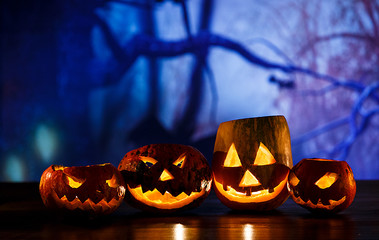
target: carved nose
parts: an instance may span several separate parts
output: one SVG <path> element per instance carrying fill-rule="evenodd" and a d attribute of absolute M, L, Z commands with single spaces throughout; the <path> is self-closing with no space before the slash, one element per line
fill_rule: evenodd
<path fill-rule="evenodd" d="M 170 172 L 166 169 L 164 169 L 159 179 L 161 181 L 166 181 L 174 179 L 174 178 Z"/>
<path fill-rule="evenodd" d="M 247 170 L 244 175 L 240 183 L 239 182 L 239 187 L 250 187 L 262 185 L 260 183 L 252 173 L 248 170 Z"/>

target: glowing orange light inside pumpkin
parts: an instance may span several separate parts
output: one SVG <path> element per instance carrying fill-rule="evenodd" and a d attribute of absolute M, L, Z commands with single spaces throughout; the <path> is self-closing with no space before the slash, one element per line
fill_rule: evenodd
<path fill-rule="evenodd" d="M 270 192 L 269 189 L 262 190 L 254 192 L 251 193 L 251 196 L 247 196 L 246 193 L 242 193 L 237 191 L 231 187 L 229 186 L 227 187 L 227 191 L 224 190 L 222 184 L 215 181 L 215 186 L 219 192 L 225 196 L 228 200 L 243 203 L 252 203 L 256 202 L 257 203 L 261 202 L 268 201 L 277 197 L 285 186 L 287 181 L 287 177 L 282 181 L 274 188 L 273 192 Z"/>
<path fill-rule="evenodd" d="M 317 181 L 315 183 L 319 188 L 323 189 L 328 188 L 337 180 L 338 176 L 336 173 L 332 173 L 328 172 L 326 174 Z"/>
<path fill-rule="evenodd" d="M 252 192 L 251 196 L 247 196 L 245 192 L 239 192 L 230 186 L 227 186 L 226 192 L 220 182 L 215 181 L 215 185 L 218 190 L 227 198 L 231 201 L 236 201 L 242 203 L 247 203 L 268 201 L 275 198 L 281 191 L 285 186 L 287 181 L 288 173 L 286 178 L 282 181 L 275 187 L 273 191 L 269 191 L 268 189 Z M 276 160 L 266 146 L 261 142 L 258 149 L 255 160 L 254 161 L 254 165 L 267 165 L 274 164 Z M 229 149 L 223 165 L 226 167 L 241 167 L 242 165 L 236 149 L 234 143 L 232 143 Z M 239 183 L 239 187 L 249 187 L 260 186 L 261 184 L 255 176 L 248 170 L 247 170 Z"/>
<path fill-rule="evenodd" d="M 56 171 L 60 170 L 64 170 L 66 167 L 59 165 L 53 165 L 53 170 Z"/>
<path fill-rule="evenodd" d="M 232 143 L 229 149 L 226 157 L 224 162 L 224 166 L 227 167 L 241 167 L 242 165 L 236 149 L 234 143 Z"/>
<path fill-rule="evenodd" d="M 291 173 L 289 177 L 289 182 L 292 186 L 296 186 L 298 185 L 300 181 L 295 174 Z"/>
<path fill-rule="evenodd" d="M 106 179 L 106 183 L 107 183 L 109 187 L 114 188 L 118 187 L 119 185 L 117 181 L 117 178 L 114 174 L 111 179 L 107 180 Z"/>
<path fill-rule="evenodd" d="M 319 209 L 332 210 L 336 207 L 340 205 L 346 200 L 346 195 L 339 200 L 329 200 L 330 205 L 324 205 L 321 201 L 320 199 L 317 204 L 313 204 L 309 199 L 307 202 L 303 201 L 299 196 L 298 198 L 294 197 L 293 199 L 296 203 L 301 205 L 305 207 L 308 207 L 314 209 Z"/>
<path fill-rule="evenodd" d="M 218 129 L 215 142 L 212 163 L 214 178 L 214 187 L 217 197 L 227 206 L 233 209 L 240 210 L 255 210 L 260 211 L 271 210 L 281 205 L 288 197 L 287 181 L 290 169 L 292 166 L 292 159 L 289 132 L 286 120 L 283 116 L 268 116 L 266 117 L 251 118 L 234 120 L 221 123 Z"/>
<path fill-rule="evenodd" d="M 127 183 L 126 200 L 133 206 L 146 211 L 163 212 L 167 213 L 195 207 L 202 202 L 209 193 L 212 181 L 212 172 L 204 156 L 196 149 L 190 146 L 175 144 L 150 144 L 128 152 L 121 161 L 119 165 L 119 169 L 123 174 Z"/>
<path fill-rule="evenodd" d="M 67 175 L 66 176 L 66 177 L 68 181 L 68 185 L 72 188 L 78 188 L 86 181 L 84 180 L 85 181 L 75 178 L 74 180 L 74 178 Z"/>
<path fill-rule="evenodd" d="M 275 159 L 271 153 L 265 145 L 261 142 L 258 150 L 257 153 L 254 163 L 254 165 L 267 165 L 272 164 L 276 162 Z"/>
<path fill-rule="evenodd" d="M 150 157 L 140 156 L 139 158 L 147 165 L 150 167 L 151 166 L 157 163 L 157 159 L 156 161 L 155 159 Z"/>
<path fill-rule="evenodd" d="M 239 187 L 246 187 L 257 186 L 261 185 L 260 183 L 252 173 L 248 170 L 247 170 L 244 175 L 240 183 L 239 182 Z"/>
<path fill-rule="evenodd" d="M 62 202 L 62 203 L 67 209 L 71 210 L 80 209 L 85 211 L 88 209 L 92 209 L 95 211 L 104 211 L 107 213 L 113 212 L 114 210 L 118 208 L 119 202 L 118 204 L 118 200 L 114 199 L 113 199 L 109 202 L 103 199 L 99 202 L 98 203 L 94 203 L 91 199 L 88 199 L 82 203 L 79 199 L 80 198 L 74 198 L 74 200 L 70 201 L 68 200 L 66 196 L 64 196 L 60 198 L 55 194 L 53 197 L 57 200 Z M 123 190 L 125 191 L 124 187 Z"/>
<path fill-rule="evenodd" d="M 166 169 L 165 168 L 161 175 L 159 179 L 161 181 L 166 181 L 174 179 L 174 178 L 170 172 Z"/>
<path fill-rule="evenodd" d="M 108 214 L 116 210 L 123 200 L 125 193 L 125 186 L 121 175 L 114 166 L 108 163 L 89 166 L 68 167 L 53 165 L 44 171 L 41 177 L 39 189 L 43 203 L 48 207 L 53 209 L 80 210 L 90 214 L 101 215 Z"/>
<path fill-rule="evenodd" d="M 184 164 L 185 164 L 186 156 L 187 155 L 183 154 L 173 163 L 176 167 L 177 166 L 181 168 L 183 168 Z"/>
<path fill-rule="evenodd" d="M 255 161 L 254 160 L 254 165 L 265 165 L 272 164 L 276 162 L 274 158 L 270 152 L 267 148 L 263 143 L 260 143 L 259 149 L 258 149 Z M 242 165 L 234 144 L 233 142 L 230 147 L 224 162 L 224 167 L 241 167 Z M 244 173 L 244 175 L 240 183 L 239 182 L 239 187 L 246 187 L 257 186 L 261 185 L 260 183 L 254 175 L 248 170 Z"/>
<path fill-rule="evenodd" d="M 183 192 L 176 197 L 166 191 L 163 195 L 156 189 L 149 191 L 143 192 L 141 185 L 136 188 L 131 188 L 127 186 L 131 194 L 138 200 L 150 206 L 157 207 L 161 209 L 170 209 L 185 206 L 192 202 L 197 198 L 203 195 L 207 189 L 203 188 L 200 192 L 193 192 L 189 195 Z"/>

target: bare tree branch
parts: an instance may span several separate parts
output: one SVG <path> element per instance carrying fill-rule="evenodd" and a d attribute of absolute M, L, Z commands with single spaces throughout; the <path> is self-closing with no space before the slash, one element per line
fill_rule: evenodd
<path fill-rule="evenodd" d="M 379 43 L 375 37 L 368 35 L 360 33 L 348 32 L 341 32 L 339 33 L 335 33 L 324 36 L 317 37 L 307 42 L 307 44 L 300 49 L 299 54 L 303 54 L 308 51 L 311 47 L 317 44 L 328 41 L 339 39 L 344 39 L 348 38 L 367 42 L 373 46 L 375 47 L 379 47 Z"/>
<path fill-rule="evenodd" d="M 379 89 L 379 81 L 366 87 L 357 99 L 355 103 L 352 108 L 351 114 L 347 117 L 342 118 L 335 121 L 331 122 L 324 126 L 307 133 L 299 138 L 293 140 L 293 144 L 298 144 L 311 139 L 329 131 L 333 129 L 349 123 L 349 127 L 350 131 L 349 135 L 332 149 L 320 151 L 316 154 L 327 154 L 331 158 L 337 158 L 344 161 L 347 157 L 350 149 L 352 145 L 355 141 L 358 136 L 365 130 L 369 122 L 375 114 L 379 114 L 379 107 L 376 107 L 362 114 L 361 113 L 363 109 L 363 103 L 373 94 Z M 358 123 L 358 116 L 361 119 Z"/>

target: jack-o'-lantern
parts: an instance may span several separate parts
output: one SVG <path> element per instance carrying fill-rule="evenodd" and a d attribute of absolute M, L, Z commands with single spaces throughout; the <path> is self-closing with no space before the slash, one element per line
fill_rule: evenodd
<path fill-rule="evenodd" d="M 126 193 L 125 200 L 133 206 L 143 210 L 166 213 L 196 207 L 207 197 L 211 189 L 212 173 L 210 168 L 204 156 L 196 149 L 190 146 L 175 144 L 151 144 L 128 152 L 121 161 L 118 168 L 124 177 L 126 185 Z"/>
<path fill-rule="evenodd" d="M 57 165 L 53 165 L 46 169 L 42 174 L 39 187 L 41 198 L 46 206 L 53 209 L 58 209 L 69 210 L 70 212 L 81 213 L 92 215 L 102 215 L 109 214 L 116 210 L 122 202 L 125 194 L 125 186 L 124 181 L 119 171 L 112 164 L 106 164 L 86 166 L 68 167 Z"/>
<path fill-rule="evenodd" d="M 356 190 L 356 185 L 351 168 L 345 161 L 341 161 L 324 159 L 303 159 L 293 167 L 289 176 L 288 185 L 292 199 L 301 206 L 315 213 L 335 213 L 346 209 L 352 202 L 355 196 Z"/>
<path fill-rule="evenodd" d="M 217 196 L 225 205 L 233 209 L 240 210 L 253 210 L 258 211 L 271 210 L 279 206 L 286 201 L 289 195 L 286 185 L 289 172 L 292 165 L 292 159 L 289 130 L 284 116 L 271 116 L 269 117 L 263 117 L 235 120 L 221 123 L 218 129 L 214 150 L 212 165 L 214 176 L 213 186 Z"/>

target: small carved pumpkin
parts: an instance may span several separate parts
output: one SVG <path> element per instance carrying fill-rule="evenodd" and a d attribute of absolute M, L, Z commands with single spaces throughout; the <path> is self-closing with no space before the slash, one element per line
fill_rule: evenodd
<path fill-rule="evenodd" d="M 42 200 L 47 207 L 55 209 L 64 209 L 84 213 L 88 213 L 91 215 L 102 215 L 109 214 L 117 209 L 122 202 L 125 194 L 125 186 L 124 181 L 119 171 L 112 164 L 107 164 L 72 167 L 67 167 L 56 165 L 52 165 L 44 171 L 41 177 L 39 188 Z"/>
<path fill-rule="evenodd" d="M 282 116 L 272 116 L 237 120 L 221 123 L 217 133 L 212 164 L 214 179 L 213 183 L 216 194 L 223 204 L 233 209 L 242 210 L 271 210 L 279 206 L 286 201 L 289 195 L 286 185 L 289 172 L 292 165 L 292 160 L 289 131 L 285 118 Z"/>
<path fill-rule="evenodd" d="M 121 161 L 118 168 L 123 175 L 125 180 L 127 189 L 125 200 L 133 206 L 143 210 L 163 212 L 165 213 L 185 209 L 189 209 L 198 206 L 208 195 L 211 189 L 212 173 L 210 168 L 205 158 L 199 151 L 192 147 L 184 145 L 174 144 L 151 144 L 128 152 Z"/>
<path fill-rule="evenodd" d="M 356 191 L 356 185 L 351 168 L 345 161 L 341 161 L 324 159 L 303 159 L 293 167 L 289 176 L 288 185 L 292 199 L 301 206 L 315 213 L 335 213 L 346 209 L 353 201 Z"/>

